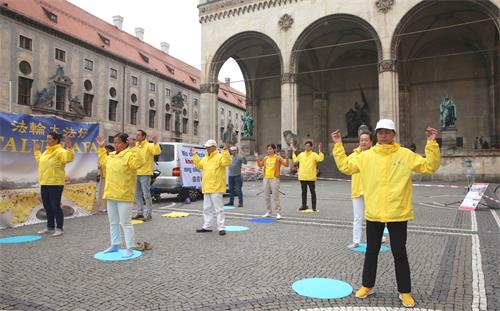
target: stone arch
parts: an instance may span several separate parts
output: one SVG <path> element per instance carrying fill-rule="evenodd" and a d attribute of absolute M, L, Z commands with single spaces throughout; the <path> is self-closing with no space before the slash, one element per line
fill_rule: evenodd
<path fill-rule="evenodd" d="M 437 128 L 441 127 L 439 116 L 439 102 L 449 95 L 455 102 L 459 110 L 455 128 L 446 132 L 455 131 L 459 148 L 466 150 L 474 149 L 475 136 L 484 136 L 491 145 L 498 145 L 499 141 L 498 129 L 500 122 L 500 107 L 499 66 L 500 53 L 497 48 L 500 41 L 500 9 L 489 0 L 479 1 L 465 0 L 461 1 L 423 1 L 412 8 L 402 17 L 394 31 L 390 46 L 391 59 L 396 60 L 399 83 L 399 112 L 401 141 L 406 144 L 416 143 L 418 150 L 422 150 L 426 139 L 420 134 L 423 127 L 430 125 Z"/>
<path fill-rule="evenodd" d="M 348 21 L 353 23 L 359 26 L 370 34 L 371 37 L 373 38 L 377 48 L 378 60 L 381 61 L 383 56 L 382 53 L 382 45 L 380 41 L 379 36 L 375 29 L 366 21 L 360 17 L 354 15 L 348 14 L 335 14 L 323 17 L 315 21 L 305 28 L 294 43 L 291 55 L 290 56 L 290 72 L 296 72 L 296 67 L 297 59 L 300 55 L 300 51 L 303 47 L 306 41 L 314 31 L 326 23 L 330 22 L 343 21 Z"/>

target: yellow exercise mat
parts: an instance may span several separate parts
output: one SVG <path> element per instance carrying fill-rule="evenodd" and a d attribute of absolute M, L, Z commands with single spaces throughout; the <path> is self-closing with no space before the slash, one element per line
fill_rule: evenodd
<path fill-rule="evenodd" d="M 305 210 L 301 210 L 300 212 L 305 213 L 312 213 L 319 212 L 319 210 L 316 210 L 309 209 Z"/>
<path fill-rule="evenodd" d="M 177 218 L 185 217 L 191 214 L 184 212 L 169 212 L 171 213 L 167 213 L 160 216 L 174 218 Z"/>
<path fill-rule="evenodd" d="M 133 220 L 131 220 L 131 224 L 135 225 L 139 224 L 143 224 L 144 222 L 143 220 L 135 219 Z"/>

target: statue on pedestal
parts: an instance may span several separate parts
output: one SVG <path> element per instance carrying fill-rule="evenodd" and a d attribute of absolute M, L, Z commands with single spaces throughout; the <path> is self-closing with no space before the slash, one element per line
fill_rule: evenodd
<path fill-rule="evenodd" d="M 453 100 L 448 96 L 447 96 L 441 101 L 440 106 L 440 121 L 441 127 L 442 129 L 455 128 L 457 117 L 457 109 L 455 104 Z"/>
<path fill-rule="evenodd" d="M 248 138 L 253 137 L 253 123 L 254 119 L 250 114 L 247 110 L 244 115 L 240 118 L 243 122 L 242 137 L 244 138 Z"/>

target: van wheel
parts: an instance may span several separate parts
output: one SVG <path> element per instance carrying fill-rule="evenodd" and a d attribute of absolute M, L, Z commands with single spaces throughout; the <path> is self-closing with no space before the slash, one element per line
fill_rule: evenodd
<path fill-rule="evenodd" d="M 152 201 L 156 203 L 162 202 L 161 201 L 161 194 L 159 193 L 153 193 L 151 194 L 152 198 Z"/>
<path fill-rule="evenodd" d="M 199 196 L 199 191 L 196 189 L 191 189 L 188 191 L 188 195 L 191 201 L 193 202 L 197 200 L 198 200 Z"/>

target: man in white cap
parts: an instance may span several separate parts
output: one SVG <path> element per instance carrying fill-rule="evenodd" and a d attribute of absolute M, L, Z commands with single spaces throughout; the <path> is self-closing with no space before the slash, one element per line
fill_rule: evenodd
<path fill-rule="evenodd" d="M 241 172 L 242 164 L 247 164 L 247 160 L 242 153 L 238 154 L 238 149 L 235 145 L 229 148 L 232 159 L 232 163 L 229 169 L 229 176 L 228 180 L 229 192 L 229 201 L 226 206 L 234 206 L 234 199 L 235 195 L 238 196 L 238 207 L 243 207 L 242 179 Z"/>
<path fill-rule="evenodd" d="M 381 119 L 376 126 L 377 144 L 373 147 L 352 160 L 347 159 L 343 145 L 340 131 L 336 130 L 331 135 L 334 142 L 333 155 L 338 168 L 342 173 L 350 175 L 359 173 L 364 193 L 367 248 L 365 255 L 362 278 L 362 287 L 355 293 L 356 297 L 362 299 L 374 293 L 378 255 L 381 245 L 381 238 L 386 224 L 388 229 L 391 243 L 391 250 L 394 258 L 397 286 L 399 293 L 399 297 L 404 307 L 415 307 L 415 302 L 411 295 L 411 283 L 410 270 L 406 251 L 407 229 L 408 221 L 414 218 L 412 203 L 412 172 L 423 173 L 434 173 L 440 166 L 440 151 L 436 139 L 438 133 L 436 129 L 428 127 L 426 130 L 427 142 L 425 149 L 425 158 L 414 152 L 395 143 L 396 130 L 394 122 L 388 119 Z"/>
<path fill-rule="evenodd" d="M 196 168 L 202 170 L 202 191 L 204 195 L 203 212 L 203 218 L 204 222 L 202 228 L 195 231 L 201 233 L 212 232 L 211 228 L 213 221 L 215 211 L 217 219 L 217 228 L 221 236 L 225 235 L 224 224 L 224 211 L 222 199 L 223 195 L 226 191 L 226 168 L 231 165 L 231 158 L 227 149 L 226 143 L 222 152 L 217 152 L 217 144 L 215 140 L 209 139 L 205 144 L 206 154 L 201 160 L 194 148 L 190 148 L 190 152 L 193 157 L 193 161 Z"/>

